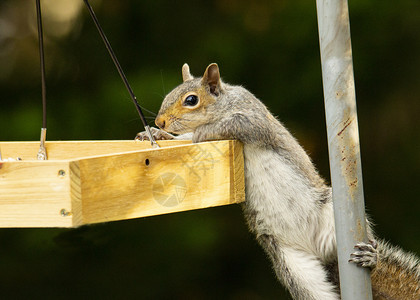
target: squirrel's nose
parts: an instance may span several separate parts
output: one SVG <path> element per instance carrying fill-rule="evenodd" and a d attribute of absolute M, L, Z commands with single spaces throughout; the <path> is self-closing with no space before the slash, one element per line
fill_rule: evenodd
<path fill-rule="evenodd" d="M 160 129 L 164 129 L 166 124 L 165 125 L 165 120 L 162 118 L 158 118 L 160 117 L 156 118 L 155 123 Z"/>

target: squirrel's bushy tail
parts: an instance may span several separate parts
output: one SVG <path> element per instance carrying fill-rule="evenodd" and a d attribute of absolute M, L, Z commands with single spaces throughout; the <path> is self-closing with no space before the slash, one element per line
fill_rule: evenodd
<path fill-rule="evenodd" d="M 378 243 L 378 264 L 371 273 L 373 296 L 374 300 L 391 300 L 420 300 L 420 260 L 413 254 L 405 252 L 398 247 L 392 246 L 385 241 L 379 240 Z"/>

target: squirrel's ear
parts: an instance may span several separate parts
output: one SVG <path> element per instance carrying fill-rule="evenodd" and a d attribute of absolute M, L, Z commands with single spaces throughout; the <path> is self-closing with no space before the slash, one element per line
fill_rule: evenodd
<path fill-rule="evenodd" d="M 208 84 L 210 88 L 210 92 L 216 95 L 220 94 L 219 93 L 220 87 L 220 75 L 218 65 L 215 63 L 211 63 L 207 68 L 203 76 L 202 81 L 203 84 Z"/>
<path fill-rule="evenodd" d="M 186 63 L 185 63 L 182 68 L 182 72 L 183 82 L 190 80 L 194 79 L 193 78 L 192 74 L 191 76 L 189 65 Z"/>

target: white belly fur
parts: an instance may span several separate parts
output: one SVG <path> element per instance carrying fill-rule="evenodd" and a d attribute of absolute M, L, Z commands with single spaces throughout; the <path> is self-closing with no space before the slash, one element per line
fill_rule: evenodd
<path fill-rule="evenodd" d="M 245 168 L 246 204 L 248 210 L 254 211 L 256 216 L 256 235 L 267 234 L 274 235 L 282 244 L 314 254 L 322 260 L 329 260 L 331 255 L 335 255 L 335 239 L 332 203 L 320 204 L 320 190 L 313 187 L 307 178 L 288 161 L 273 150 L 259 148 L 252 145 L 244 145 Z"/>

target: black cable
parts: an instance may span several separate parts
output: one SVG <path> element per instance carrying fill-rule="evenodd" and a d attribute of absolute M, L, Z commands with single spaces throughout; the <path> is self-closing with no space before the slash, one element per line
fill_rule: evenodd
<path fill-rule="evenodd" d="M 36 0 L 37 19 L 38 29 L 39 46 L 40 60 L 41 75 L 42 93 L 42 100 L 43 114 L 42 127 L 45 128 L 47 127 L 46 110 L 46 92 L 45 71 L 44 51 L 43 44 L 43 35 L 42 22 L 41 11 L 40 0 Z"/>
<path fill-rule="evenodd" d="M 103 30 L 100 25 L 98 20 L 88 0 L 84 0 L 85 3 L 92 18 L 107 49 L 126 87 L 135 106 L 141 119 L 146 131 L 148 132 L 151 143 L 157 145 L 153 138 L 153 137 L 150 133 L 150 128 L 147 123 L 143 113 L 135 95 L 126 77 L 110 44 Z"/>

